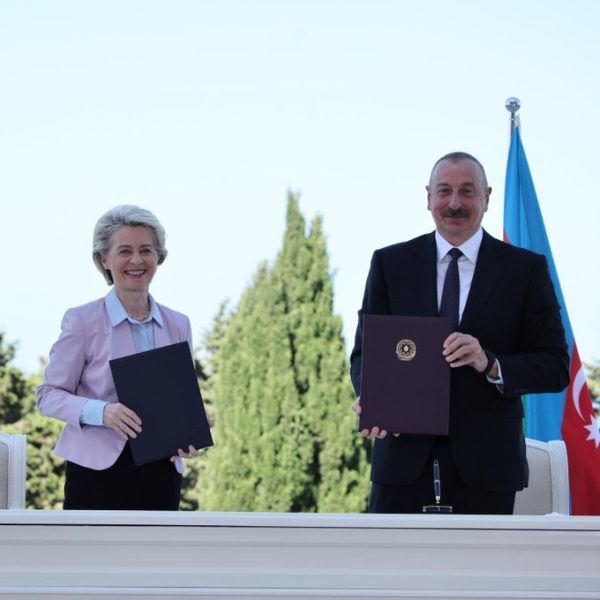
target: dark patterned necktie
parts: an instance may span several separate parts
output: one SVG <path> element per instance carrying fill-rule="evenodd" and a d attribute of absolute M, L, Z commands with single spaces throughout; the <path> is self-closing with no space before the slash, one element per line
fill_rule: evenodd
<path fill-rule="evenodd" d="M 458 330 L 459 316 L 459 301 L 460 285 L 458 265 L 458 259 L 463 253 L 457 248 L 453 248 L 447 253 L 451 256 L 451 261 L 448 266 L 445 277 L 442 295 L 439 312 L 440 316 L 452 318 L 452 331 Z"/>

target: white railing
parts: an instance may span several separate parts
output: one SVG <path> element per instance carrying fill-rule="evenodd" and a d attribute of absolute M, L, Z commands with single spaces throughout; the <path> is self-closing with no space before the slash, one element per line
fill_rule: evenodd
<path fill-rule="evenodd" d="M 451 515 L 322 515 L 265 513 L 146 513 L 120 512 L 0 511 L 0 598 L 165 598 L 182 597 L 246 599 L 270 598 L 425 598 L 446 599 L 468 598 L 557 599 L 600 598 L 600 518 L 552 516 L 542 517 L 483 517 Z"/>

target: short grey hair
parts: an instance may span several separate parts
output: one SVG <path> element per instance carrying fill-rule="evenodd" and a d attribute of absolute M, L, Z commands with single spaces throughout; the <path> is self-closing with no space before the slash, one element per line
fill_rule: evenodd
<path fill-rule="evenodd" d="M 109 270 L 105 269 L 102 263 L 102 257 L 106 256 L 110 249 L 113 234 L 123 227 L 132 227 L 143 226 L 151 233 L 154 245 L 158 255 L 158 264 L 162 264 L 166 258 L 168 252 L 165 246 L 165 230 L 153 213 L 146 209 L 131 205 L 120 205 L 111 209 L 101 216 L 95 226 L 93 236 L 93 248 L 92 255 L 94 263 L 105 279 L 108 285 L 113 285 L 114 281 Z"/>

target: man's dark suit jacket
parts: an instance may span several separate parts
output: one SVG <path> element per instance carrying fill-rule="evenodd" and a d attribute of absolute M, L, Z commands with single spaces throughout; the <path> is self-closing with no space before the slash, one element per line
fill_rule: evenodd
<path fill-rule="evenodd" d="M 494 491 L 521 490 L 527 482 L 527 467 L 522 423 L 523 411 L 520 394 L 561 391 L 567 386 L 569 378 L 569 360 L 559 307 L 545 257 L 498 241 L 484 232 L 470 291 L 458 330 L 476 337 L 483 348 L 491 351 L 499 359 L 504 384 L 502 393 L 483 376 L 467 366 L 451 370 L 450 442 L 457 469 L 466 485 L 475 489 Z M 351 358 L 351 375 L 356 394 L 360 395 L 362 314 L 385 314 L 415 316 L 438 316 L 436 236 L 432 233 L 378 250 L 373 254 Z M 433 436 L 403 435 L 376 440 L 373 451 L 371 481 L 385 484 L 406 485 L 413 483 L 425 468 L 434 440 Z"/>

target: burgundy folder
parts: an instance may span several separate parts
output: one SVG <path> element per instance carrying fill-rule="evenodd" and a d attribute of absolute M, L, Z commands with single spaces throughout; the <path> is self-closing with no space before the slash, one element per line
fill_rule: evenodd
<path fill-rule="evenodd" d="M 359 430 L 370 429 L 375 426 L 390 433 L 448 435 L 449 426 L 450 368 L 442 354 L 443 342 L 451 332 L 451 322 L 449 318 L 376 315 L 364 315 L 361 380 L 361 402 L 362 412 L 359 418 Z"/>
<path fill-rule="evenodd" d="M 136 412 L 142 420 L 142 433 L 128 441 L 136 466 L 176 455 L 178 447 L 187 451 L 190 444 L 199 449 L 214 445 L 204 408 L 188 342 L 181 342 L 109 361 L 119 401 Z"/>

